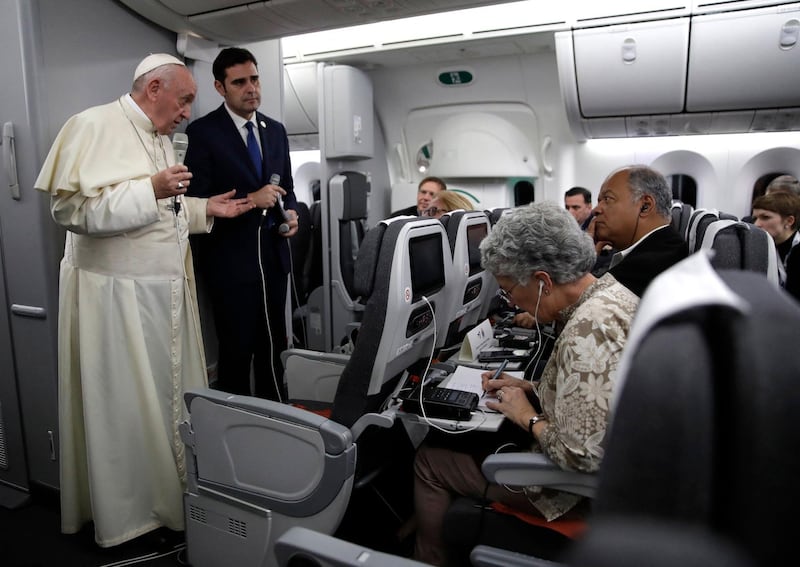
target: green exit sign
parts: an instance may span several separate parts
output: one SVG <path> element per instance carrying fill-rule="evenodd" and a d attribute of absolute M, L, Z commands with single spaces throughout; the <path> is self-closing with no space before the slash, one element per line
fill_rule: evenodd
<path fill-rule="evenodd" d="M 466 85 L 471 83 L 474 79 L 472 72 L 465 70 L 450 70 L 439 73 L 438 79 L 441 84 L 448 86 Z"/>

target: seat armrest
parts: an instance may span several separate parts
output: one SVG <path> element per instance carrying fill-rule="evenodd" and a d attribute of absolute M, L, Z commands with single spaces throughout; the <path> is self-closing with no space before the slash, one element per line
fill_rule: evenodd
<path fill-rule="evenodd" d="M 281 358 L 285 371 L 284 377 L 287 387 L 289 400 L 295 402 L 302 402 L 306 401 L 323 402 L 332 404 L 340 377 L 350 357 L 349 355 L 334 353 L 327 353 L 303 349 L 289 349 L 281 353 Z"/>
<path fill-rule="evenodd" d="M 251 414 L 274 418 L 278 420 L 300 426 L 319 430 L 327 451 L 331 453 L 338 454 L 346 450 L 353 443 L 352 435 L 349 429 L 322 416 L 285 404 L 269 400 L 247 396 L 235 395 L 208 388 L 188 389 L 184 395 L 185 401 L 191 415 L 195 400 L 205 400 L 217 405 L 242 410 Z M 190 447 L 195 447 L 195 438 L 190 418 L 189 423 L 182 424 L 180 432 L 183 440 Z"/>
<path fill-rule="evenodd" d="M 561 567 L 562 564 L 534 557 L 511 551 L 484 545 L 479 545 L 474 548 L 470 554 L 470 562 L 473 567 Z"/>
<path fill-rule="evenodd" d="M 315 558 L 314 565 L 323 565 L 327 567 L 424 567 L 426 564 L 409 559 L 380 552 L 330 536 L 301 527 L 292 527 L 279 537 L 275 544 L 275 553 L 278 559 L 278 564 L 282 567 L 288 566 L 293 559 L 306 558 Z"/>
<path fill-rule="evenodd" d="M 358 440 L 361 434 L 366 429 L 370 426 L 375 426 L 385 428 L 387 429 L 392 427 L 394 423 L 396 415 L 396 410 L 390 409 L 379 414 L 375 413 L 368 413 L 361 416 L 353 425 L 350 429 L 354 441 Z"/>
<path fill-rule="evenodd" d="M 484 460 L 482 466 L 483 474 L 490 482 L 512 486 L 529 486 L 533 485 L 547 487 L 577 494 L 588 497 L 595 497 L 598 481 L 597 475 L 572 471 L 566 471 L 560 468 L 543 454 L 527 452 L 518 453 L 501 453 L 491 455 Z"/>

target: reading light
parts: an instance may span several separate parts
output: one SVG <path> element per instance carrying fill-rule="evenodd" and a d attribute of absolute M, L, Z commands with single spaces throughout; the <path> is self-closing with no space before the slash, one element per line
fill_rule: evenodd
<path fill-rule="evenodd" d="M 429 141 L 421 147 L 418 151 L 416 157 L 416 162 L 418 169 L 420 173 L 425 173 L 430 166 L 430 159 L 432 159 L 433 149 L 433 141 Z"/>

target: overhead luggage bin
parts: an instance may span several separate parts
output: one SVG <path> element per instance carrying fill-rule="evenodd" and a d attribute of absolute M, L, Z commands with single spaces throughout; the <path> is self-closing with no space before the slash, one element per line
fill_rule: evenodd
<path fill-rule="evenodd" d="M 576 30 L 573 35 L 575 66 L 581 114 L 586 118 L 625 115 L 642 115 L 676 113 L 682 111 L 686 84 L 686 68 L 689 34 L 689 17 Z"/>
<path fill-rule="evenodd" d="M 800 3 L 795 4 L 696 16 L 692 17 L 691 42 L 688 70 L 688 87 L 686 97 L 686 110 L 690 112 L 791 107 L 800 106 Z"/>

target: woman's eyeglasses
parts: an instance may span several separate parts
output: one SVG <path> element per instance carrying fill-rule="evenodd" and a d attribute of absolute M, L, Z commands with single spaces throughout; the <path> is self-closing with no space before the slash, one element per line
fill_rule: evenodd
<path fill-rule="evenodd" d="M 512 286 L 512 287 L 507 290 L 503 289 L 504 288 L 499 288 L 497 292 L 497 296 L 504 300 L 507 304 L 512 305 L 513 303 L 512 293 L 515 288 L 519 285 L 519 281 Z"/>
<path fill-rule="evenodd" d="M 449 212 L 445 210 L 435 206 L 431 206 L 421 212 L 423 216 L 433 217 L 440 213 L 443 214 Z"/>

